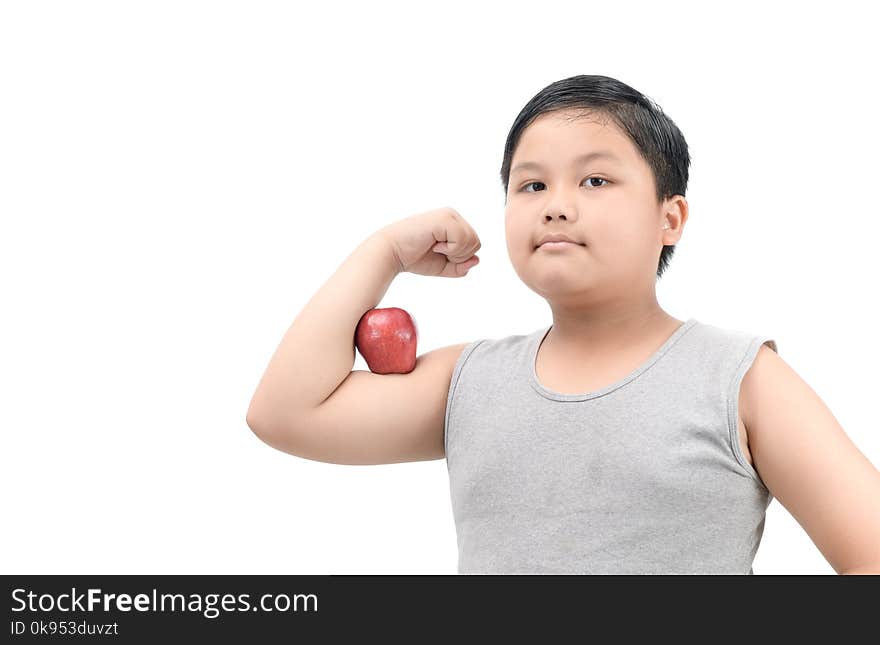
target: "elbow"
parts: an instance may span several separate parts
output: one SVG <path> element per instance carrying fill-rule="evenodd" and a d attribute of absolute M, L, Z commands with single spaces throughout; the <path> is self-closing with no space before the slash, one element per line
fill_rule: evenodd
<path fill-rule="evenodd" d="M 277 417 L 271 417 L 266 414 L 254 411 L 253 408 L 246 413 L 246 424 L 256 436 L 264 442 L 276 448 L 280 441 L 285 444 L 292 435 L 289 423 Z"/>
<path fill-rule="evenodd" d="M 264 435 L 274 424 L 273 417 L 278 415 L 271 415 L 266 411 L 271 410 L 271 406 L 267 405 L 259 391 L 252 396 L 246 414 L 246 424 L 253 432 L 259 436 Z"/>
<path fill-rule="evenodd" d="M 265 416 L 257 413 L 255 409 L 251 405 L 246 414 L 246 424 L 255 434 L 259 435 L 265 431 L 266 427 Z"/>
<path fill-rule="evenodd" d="M 247 425 L 255 436 L 262 442 L 270 447 L 277 448 L 277 439 L 272 430 L 272 427 L 265 419 L 249 412 L 246 416 L 246 421 Z"/>

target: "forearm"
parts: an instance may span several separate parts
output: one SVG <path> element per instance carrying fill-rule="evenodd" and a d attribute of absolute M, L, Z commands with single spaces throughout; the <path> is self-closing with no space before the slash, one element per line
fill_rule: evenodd
<path fill-rule="evenodd" d="M 874 566 L 870 566 L 855 568 L 843 571 L 841 571 L 839 575 L 880 575 L 880 565 L 876 565 Z"/>
<path fill-rule="evenodd" d="M 247 415 L 248 425 L 289 427 L 302 413 L 321 405 L 351 372 L 355 357 L 355 329 L 362 315 L 379 303 L 393 280 L 400 271 L 391 243 L 376 232 L 360 244 L 311 298 L 293 321 L 271 359 L 253 396 Z"/>

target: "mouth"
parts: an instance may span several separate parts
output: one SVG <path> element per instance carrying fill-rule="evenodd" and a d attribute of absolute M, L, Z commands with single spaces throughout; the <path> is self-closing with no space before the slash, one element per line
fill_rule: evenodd
<path fill-rule="evenodd" d="M 546 242 L 542 244 L 535 247 L 535 249 L 543 249 L 547 250 L 562 249 L 562 250 L 575 247 L 581 247 L 585 246 L 584 244 L 566 241 L 556 241 L 552 242 Z"/>

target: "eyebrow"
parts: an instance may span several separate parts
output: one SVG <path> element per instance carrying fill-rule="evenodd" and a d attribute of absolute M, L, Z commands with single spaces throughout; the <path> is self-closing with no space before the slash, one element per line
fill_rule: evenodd
<path fill-rule="evenodd" d="M 621 160 L 610 151 L 604 150 L 600 150 L 580 155 L 573 160 L 573 165 L 578 165 L 597 158 L 603 158 L 618 162 Z M 539 163 L 530 161 L 524 161 L 517 164 L 510 170 L 510 175 L 518 171 L 527 169 L 542 170 L 543 166 Z"/>

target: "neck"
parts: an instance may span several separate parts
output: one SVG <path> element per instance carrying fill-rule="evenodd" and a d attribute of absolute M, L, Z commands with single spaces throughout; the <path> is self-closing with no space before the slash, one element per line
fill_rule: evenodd
<path fill-rule="evenodd" d="M 582 308 L 562 306 L 551 304 L 553 315 L 553 327 L 549 334 L 553 339 L 553 344 L 582 356 L 586 354 L 595 356 L 620 352 L 641 343 L 654 341 L 657 336 L 669 336 L 682 322 L 671 316 L 662 309 L 654 298 L 639 302 L 616 303 L 598 308 Z"/>

